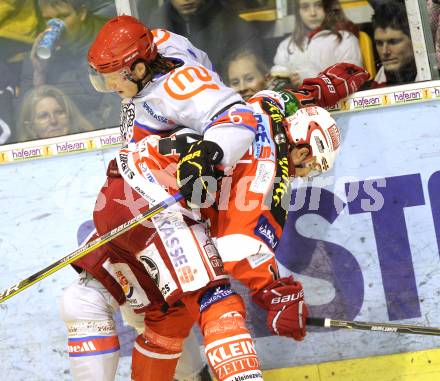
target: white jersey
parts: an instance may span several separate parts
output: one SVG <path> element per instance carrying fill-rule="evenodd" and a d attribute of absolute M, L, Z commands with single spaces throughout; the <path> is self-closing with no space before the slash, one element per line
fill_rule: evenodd
<path fill-rule="evenodd" d="M 149 134 L 166 135 L 178 126 L 185 126 L 204 136 L 204 139 L 216 142 L 223 149 L 224 155 L 222 164 L 226 166 L 233 165 L 246 151 L 252 142 L 256 132 L 256 122 L 250 106 L 246 105 L 241 96 L 223 83 L 217 73 L 211 70 L 212 65 L 205 53 L 195 47 L 184 37 L 165 30 L 157 29 L 152 31 L 160 54 L 166 57 L 182 61 L 182 65 L 168 73 L 156 75 L 135 97 L 123 100 L 121 116 L 121 132 L 125 143 L 136 142 Z"/>

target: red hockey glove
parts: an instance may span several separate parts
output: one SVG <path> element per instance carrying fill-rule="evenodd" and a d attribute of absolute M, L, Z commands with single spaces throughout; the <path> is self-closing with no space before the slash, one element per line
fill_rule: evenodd
<path fill-rule="evenodd" d="M 253 295 L 253 300 L 261 307 L 268 311 L 267 320 L 267 325 L 271 333 L 282 336 L 292 337 L 299 341 L 303 340 L 306 334 L 306 319 L 308 314 L 308 310 L 304 300 L 304 292 L 301 283 L 293 280 L 292 276 L 286 278 L 282 278 L 274 282 L 265 288 Z"/>
<path fill-rule="evenodd" d="M 335 105 L 338 101 L 359 90 L 359 88 L 369 79 L 369 73 L 361 67 L 347 63 L 337 63 L 324 70 L 315 78 L 308 78 L 304 79 L 303 84 L 298 90 L 313 91 L 316 103 L 318 105 L 322 107 L 330 107 Z"/>
<path fill-rule="evenodd" d="M 199 140 L 188 147 L 187 151 L 181 154 L 177 169 L 177 181 L 180 191 L 187 201 L 197 205 L 203 204 L 206 199 L 208 190 L 206 181 L 202 179 L 208 177 L 217 178 L 218 174 L 214 166 L 220 163 L 223 157 L 223 152 L 219 145 L 213 142 L 204 140 Z"/>

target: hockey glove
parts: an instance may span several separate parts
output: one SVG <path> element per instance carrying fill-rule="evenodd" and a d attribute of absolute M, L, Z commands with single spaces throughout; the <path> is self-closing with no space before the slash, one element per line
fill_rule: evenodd
<path fill-rule="evenodd" d="M 303 85 L 299 87 L 299 90 L 313 91 L 316 103 L 318 105 L 322 107 L 330 107 L 335 105 L 338 101 L 359 90 L 359 88 L 369 79 L 369 73 L 364 69 L 351 63 L 337 63 L 324 70 L 315 78 L 307 78 L 303 80 Z"/>
<path fill-rule="evenodd" d="M 189 146 L 187 150 L 181 154 L 177 169 L 177 183 L 183 196 L 184 196 L 187 202 L 198 205 L 203 204 L 206 200 L 208 189 L 207 177 L 214 179 L 218 177 L 214 166 L 220 163 L 223 157 L 223 151 L 216 143 L 204 140 L 199 140 Z"/>
<path fill-rule="evenodd" d="M 299 341 L 303 340 L 306 334 L 306 319 L 308 314 L 308 310 L 304 300 L 304 292 L 301 283 L 293 280 L 292 275 L 291 277 L 278 279 L 265 288 L 253 295 L 253 301 L 268 312 L 267 317 L 267 326 L 271 333 L 282 336 L 292 337 Z"/>

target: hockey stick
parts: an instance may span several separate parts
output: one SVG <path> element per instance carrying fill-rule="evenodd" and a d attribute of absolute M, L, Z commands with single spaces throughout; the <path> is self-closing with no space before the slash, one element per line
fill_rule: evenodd
<path fill-rule="evenodd" d="M 341 328 L 361 330 L 374 331 L 411 334 L 430 335 L 440 336 L 440 328 L 418 326 L 412 325 L 385 323 L 379 323 L 355 321 L 334 320 L 329 318 L 320 318 L 311 317 L 307 318 L 307 325 L 328 328 Z"/>
<path fill-rule="evenodd" d="M 130 220 L 92 241 L 79 248 L 71 253 L 40 271 L 27 278 L 5 290 L 0 293 L 0 303 L 1 303 L 15 295 L 34 284 L 54 273 L 62 268 L 88 254 L 108 242 L 124 233 L 130 229 L 153 217 L 175 203 L 182 199 L 184 197 L 179 193 L 176 194 L 149 209 L 143 213 Z"/>

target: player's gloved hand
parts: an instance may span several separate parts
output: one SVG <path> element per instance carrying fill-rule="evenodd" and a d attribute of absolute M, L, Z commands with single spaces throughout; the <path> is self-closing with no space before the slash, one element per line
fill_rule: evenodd
<path fill-rule="evenodd" d="M 348 63 L 338 63 L 329 67 L 323 71 L 315 78 L 308 78 L 304 79 L 303 84 L 299 88 L 299 90 L 313 91 L 316 103 L 318 105 L 322 107 L 330 107 L 334 105 L 340 100 L 359 90 L 362 85 L 368 80 L 369 74 L 364 68 Z"/>
<path fill-rule="evenodd" d="M 253 295 L 253 300 L 261 307 L 268 311 L 267 318 L 267 325 L 269 330 L 274 334 L 282 336 L 292 337 L 299 341 L 303 340 L 306 334 L 306 319 L 308 314 L 308 310 L 304 300 L 304 293 L 303 288 L 300 282 L 294 281 L 292 275 L 275 281 L 271 284 Z"/>
<path fill-rule="evenodd" d="M 219 145 L 213 142 L 204 140 L 199 140 L 189 146 L 186 152 L 182 153 L 177 168 L 177 183 L 182 194 L 189 203 L 198 205 L 205 202 L 208 191 L 207 177 L 214 179 L 218 177 L 215 165 L 220 163 L 223 157 L 223 152 Z"/>

